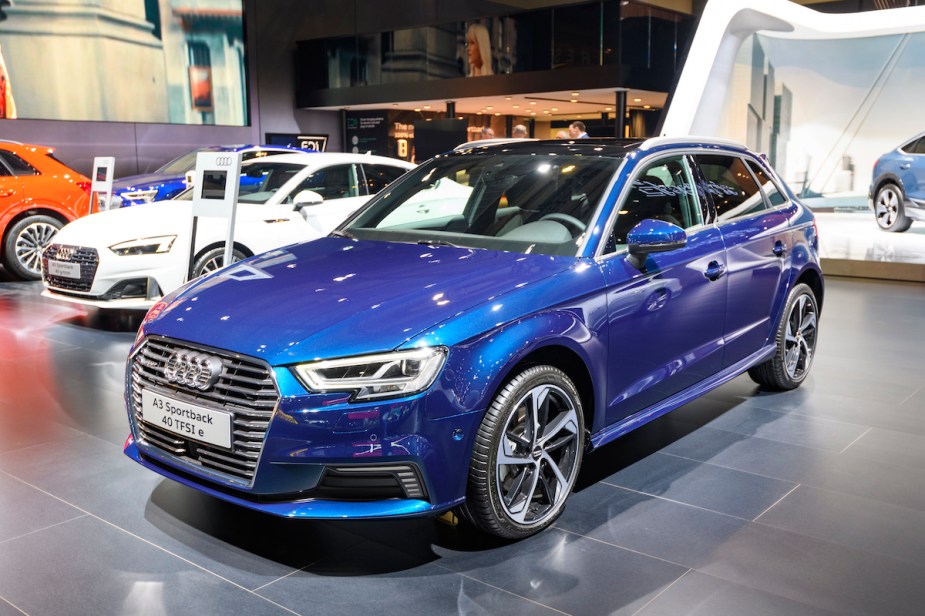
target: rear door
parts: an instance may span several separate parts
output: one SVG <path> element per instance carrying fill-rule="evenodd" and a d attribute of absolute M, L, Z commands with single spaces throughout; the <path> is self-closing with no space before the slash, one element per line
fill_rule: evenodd
<path fill-rule="evenodd" d="M 694 156 L 705 182 L 705 190 L 712 204 L 711 216 L 721 233 L 726 248 L 728 287 L 728 299 L 726 307 L 724 366 L 731 366 L 760 350 L 768 342 L 786 291 L 787 281 L 784 276 L 788 269 L 786 265 L 791 246 L 789 218 L 792 211 L 783 195 L 755 162 L 747 163 L 743 157 L 730 154 L 698 154 Z M 760 180 L 774 199 L 775 205 L 771 205 L 754 173 L 756 169 L 761 175 Z"/>

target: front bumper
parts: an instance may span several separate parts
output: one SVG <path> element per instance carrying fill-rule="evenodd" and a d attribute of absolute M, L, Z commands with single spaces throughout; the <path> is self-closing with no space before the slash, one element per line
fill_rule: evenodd
<path fill-rule="evenodd" d="M 434 515 L 460 504 L 464 500 L 472 442 L 482 416 L 480 411 L 459 412 L 440 380 L 426 392 L 406 398 L 352 404 L 344 393 L 319 394 L 307 391 L 287 367 L 266 367 L 278 394 L 263 435 L 258 434 L 239 451 L 237 439 L 231 450 L 222 451 L 200 443 L 172 441 L 178 435 L 159 433 L 139 413 L 140 388 L 156 389 L 164 395 L 193 400 L 185 394 L 141 373 L 148 371 L 156 375 L 158 368 L 137 350 L 128 361 L 126 400 L 132 433 L 125 445 L 125 455 L 159 474 L 226 501 L 275 515 L 305 518 L 372 518 Z M 259 409 L 234 418 L 236 440 L 243 425 L 259 432 Z M 233 410 L 235 405 L 217 405 L 205 395 L 195 403 L 226 411 Z M 234 359 L 230 353 L 179 343 L 198 352 L 221 354 L 225 360 Z M 258 456 L 245 457 L 258 444 Z M 155 339 L 155 344 L 171 344 L 171 340 Z M 261 360 L 241 359 L 252 366 Z"/>
<path fill-rule="evenodd" d="M 186 275 L 187 259 L 175 245 L 168 253 L 131 256 L 119 256 L 102 247 L 82 247 L 53 244 L 43 253 L 43 282 L 45 286 L 44 296 L 60 300 L 99 308 L 141 310 L 147 310 L 161 297 L 182 284 Z M 50 259 L 77 265 L 81 268 L 81 279 L 76 279 L 50 275 L 48 263 Z M 71 255 L 93 254 L 92 260 Z"/>

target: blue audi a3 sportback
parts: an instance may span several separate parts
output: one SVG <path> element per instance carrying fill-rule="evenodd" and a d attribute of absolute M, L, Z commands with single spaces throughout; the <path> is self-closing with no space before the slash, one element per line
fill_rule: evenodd
<path fill-rule="evenodd" d="M 517 539 L 539 531 L 557 519 L 575 483 L 584 454 L 746 372 L 767 389 L 794 389 L 806 379 L 814 356 L 823 291 L 814 218 L 759 156 L 736 144 L 706 140 L 658 138 L 636 143 L 598 140 L 511 143 L 469 148 L 436 157 L 394 182 L 330 236 L 257 255 L 188 284 L 153 307 L 145 319 L 128 360 L 126 401 L 131 428 L 125 451 L 135 461 L 165 476 L 227 501 L 277 515 L 304 518 L 366 518 L 431 515 L 458 508 L 466 519 L 488 533 Z"/>

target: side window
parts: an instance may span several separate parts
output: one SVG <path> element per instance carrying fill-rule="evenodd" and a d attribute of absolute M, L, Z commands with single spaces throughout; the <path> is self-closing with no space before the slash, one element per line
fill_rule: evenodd
<path fill-rule="evenodd" d="M 354 164 L 336 165 L 317 170 L 306 178 L 291 194 L 297 195 L 304 190 L 311 190 L 321 195 L 326 201 L 343 198 L 356 197 L 360 194 Z"/>
<path fill-rule="evenodd" d="M 754 161 L 748 160 L 747 162 L 750 169 L 759 182 L 764 193 L 771 207 L 776 207 L 787 203 L 787 198 L 772 179 L 768 176 L 760 165 Z"/>
<path fill-rule="evenodd" d="M 675 224 L 685 229 L 689 229 L 702 224 L 700 207 L 694 193 L 691 172 L 683 155 L 658 160 L 650 164 L 637 174 L 628 189 L 624 189 L 626 195 L 618 213 L 614 228 L 608 241 L 607 252 L 615 251 L 618 246 L 626 244 L 626 236 L 637 224 L 646 219 L 661 220 Z"/>
<path fill-rule="evenodd" d="M 920 154 L 925 154 L 925 137 L 921 137 L 923 138 L 918 139 L 915 145 L 914 150 L 911 151 L 911 153 Z"/>
<path fill-rule="evenodd" d="M 383 189 L 393 181 L 405 173 L 405 169 L 383 165 L 363 164 L 362 166 L 365 176 L 368 194 L 372 195 L 377 193 Z"/>
<path fill-rule="evenodd" d="M 694 156 L 706 181 L 705 189 L 712 201 L 718 222 L 755 213 L 766 208 L 758 185 L 742 159 L 736 156 L 708 154 Z"/>
<path fill-rule="evenodd" d="M 19 156 L 11 152 L 4 150 L 0 150 L 0 156 L 12 172 L 12 175 L 20 176 L 29 175 L 38 175 L 38 171 Z M 0 173 L 1 174 L 5 175 L 5 173 Z"/>

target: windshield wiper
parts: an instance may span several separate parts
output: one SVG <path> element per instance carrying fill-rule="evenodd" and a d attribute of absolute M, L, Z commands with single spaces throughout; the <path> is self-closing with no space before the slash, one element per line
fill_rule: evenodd
<path fill-rule="evenodd" d="M 443 246 L 454 247 L 459 248 L 460 246 L 445 240 L 435 239 L 421 239 L 423 240 L 418 240 L 414 243 L 421 245 L 430 245 Z"/>
<path fill-rule="evenodd" d="M 344 230 L 334 230 L 328 234 L 332 237 L 337 237 L 349 239 L 356 239 L 356 237 Z"/>

